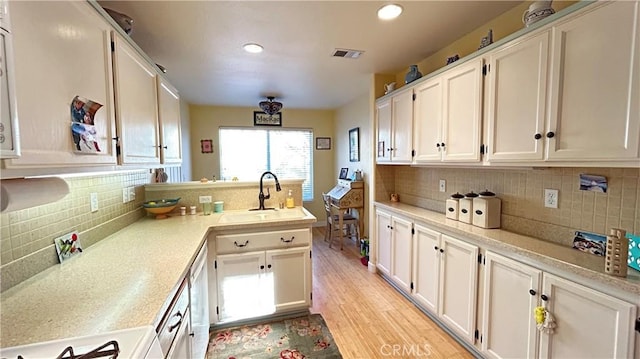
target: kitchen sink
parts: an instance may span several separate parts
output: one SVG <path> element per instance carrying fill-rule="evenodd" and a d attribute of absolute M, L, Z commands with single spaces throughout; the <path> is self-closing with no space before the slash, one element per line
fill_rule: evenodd
<path fill-rule="evenodd" d="M 248 210 L 242 211 L 238 211 L 224 212 L 220 218 L 218 223 L 240 223 L 261 222 L 285 220 L 289 220 L 302 219 L 307 217 L 307 213 L 300 207 L 289 209 L 253 211 Z"/>

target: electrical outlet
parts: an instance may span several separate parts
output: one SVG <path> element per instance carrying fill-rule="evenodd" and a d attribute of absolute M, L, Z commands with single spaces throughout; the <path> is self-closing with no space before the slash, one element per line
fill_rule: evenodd
<path fill-rule="evenodd" d="M 93 192 L 95 193 L 90 193 L 90 206 L 91 212 L 95 212 L 98 211 L 98 197 L 97 193 Z"/>
<path fill-rule="evenodd" d="M 212 201 L 212 196 L 199 196 L 199 203 L 211 203 Z"/>
<path fill-rule="evenodd" d="M 439 191 L 441 192 L 445 192 L 446 190 L 446 181 L 444 180 L 439 180 Z"/>
<path fill-rule="evenodd" d="M 545 207 L 550 208 L 558 208 L 558 190 L 554 189 L 545 189 L 544 192 L 544 203 Z"/>
<path fill-rule="evenodd" d="M 135 187 L 128 187 L 129 202 L 130 201 L 134 201 L 136 198 Z"/>
<path fill-rule="evenodd" d="M 128 188 L 123 188 L 122 191 L 122 203 L 126 203 L 129 202 L 129 192 Z"/>

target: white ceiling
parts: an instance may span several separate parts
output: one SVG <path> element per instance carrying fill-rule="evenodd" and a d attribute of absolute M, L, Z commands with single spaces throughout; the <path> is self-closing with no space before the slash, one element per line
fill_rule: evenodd
<path fill-rule="evenodd" d="M 102 6 L 125 14 L 134 19 L 132 38 L 153 60 L 167 68 L 167 77 L 188 103 L 198 104 L 252 107 L 269 95 L 275 95 L 285 108 L 335 109 L 366 93 L 370 85 L 370 73 L 396 73 L 423 59 L 491 19 L 517 5 L 520 1 L 450 1 L 402 1 L 404 11 L 400 17 L 391 21 L 377 20 L 376 13 L 383 1 L 98 1 Z M 363 50 L 364 54 L 358 59 L 331 57 L 335 48 Z M 260 54 L 245 53 L 241 45 L 254 41 L 264 46 L 264 52 Z"/>

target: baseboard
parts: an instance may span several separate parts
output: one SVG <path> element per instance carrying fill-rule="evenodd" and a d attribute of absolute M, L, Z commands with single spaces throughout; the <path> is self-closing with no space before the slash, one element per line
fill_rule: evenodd
<path fill-rule="evenodd" d="M 392 280 L 382 273 L 380 271 L 380 276 L 403 296 L 434 322 L 442 329 L 446 332 L 455 340 L 472 354 L 476 358 L 481 359 L 485 359 L 481 354 L 476 347 L 469 343 L 458 335 L 458 334 L 449 328 L 437 317 L 432 313 L 425 309 L 417 302 L 410 296 L 398 287 Z"/>

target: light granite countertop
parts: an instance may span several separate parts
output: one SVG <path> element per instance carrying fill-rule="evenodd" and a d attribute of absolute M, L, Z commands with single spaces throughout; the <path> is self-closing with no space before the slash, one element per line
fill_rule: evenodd
<path fill-rule="evenodd" d="M 174 295 L 211 230 L 245 230 L 314 223 L 317 219 L 302 207 L 297 207 L 303 210 L 304 218 L 285 218 L 269 222 L 220 223 L 220 219 L 226 214 L 245 211 L 228 211 L 223 214 L 175 216 L 160 220 L 146 217 L 113 234 L 87 249 L 80 255 L 62 264 L 50 268 L 0 294 L 0 347 L 4 348 L 56 339 L 91 335 L 123 329 L 152 325 L 157 326 L 169 304 L 169 300 Z"/>
<path fill-rule="evenodd" d="M 397 202 L 383 201 L 375 202 L 375 206 L 382 209 L 388 209 L 405 216 L 424 223 L 436 229 L 452 234 L 457 235 L 462 239 L 470 240 L 481 247 L 500 252 L 515 254 L 520 260 L 527 260 L 529 265 L 554 268 L 583 278 L 585 282 L 611 287 L 629 294 L 630 298 L 635 299 L 634 304 L 640 305 L 640 272 L 629 267 L 627 277 L 618 277 L 609 275 L 604 272 L 604 257 L 590 254 L 568 247 L 531 237 L 499 229 L 485 229 L 451 219 L 446 218 L 444 214 Z"/>

